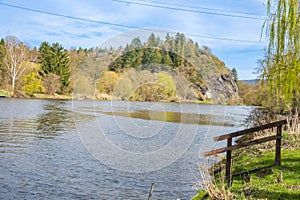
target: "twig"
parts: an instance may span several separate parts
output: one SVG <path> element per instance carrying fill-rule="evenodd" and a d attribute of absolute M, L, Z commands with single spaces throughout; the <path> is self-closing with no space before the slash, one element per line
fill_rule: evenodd
<path fill-rule="evenodd" d="M 148 198 L 148 200 L 151 200 L 152 199 L 152 195 L 154 188 L 155 183 L 153 181 L 151 187 Z"/>

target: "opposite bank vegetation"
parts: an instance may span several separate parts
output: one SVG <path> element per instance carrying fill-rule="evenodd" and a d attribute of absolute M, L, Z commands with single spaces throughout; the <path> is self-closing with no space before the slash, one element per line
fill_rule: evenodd
<path fill-rule="evenodd" d="M 58 42 L 51 45 L 47 42 L 43 42 L 39 48 L 30 48 L 13 36 L 8 36 L 0 42 L 0 89 L 8 91 L 12 97 L 51 98 L 61 98 L 98 99 L 116 99 L 146 101 L 189 101 L 213 99 L 217 102 L 237 101 L 238 97 L 237 78 L 237 72 L 227 68 L 223 62 L 213 55 L 208 47 L 199 45 L 190 39 L 186 38 L 184 34 L 178 33 L 174 35 L 167 34 L 163 40 L 152 33 L 146 42 L 142 42 L 138 36 L 124 47 L 115 48 L 111 47 L 85 49 L 79 48 L 66 50 Z"/>

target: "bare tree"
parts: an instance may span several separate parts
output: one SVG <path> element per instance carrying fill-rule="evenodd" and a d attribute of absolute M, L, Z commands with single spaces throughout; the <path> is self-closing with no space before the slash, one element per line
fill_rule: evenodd
<path fill-rule="evenodd" d="M 5 39 L 5 45 L 6 51 L 4 59 L 4 65 L 6 66 L 9 78 L 11 79 L 11 83 L 12 91 L 13 93 L 15 89 L 15 84 L 17 80 L 21 77 L 25 70 L 26 69 L 25 62 L 27 60 L 29 48 L 28 47 L 18 40 L 18 38 L 14 36 L 7 36 Z"/>

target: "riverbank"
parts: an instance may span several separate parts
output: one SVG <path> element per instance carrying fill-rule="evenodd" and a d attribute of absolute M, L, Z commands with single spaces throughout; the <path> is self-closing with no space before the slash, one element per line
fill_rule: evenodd
<path fill-rule="evenodd" d="M 215 189 L 222 192 L 219 199 L 224 199 L 220 197 L 225 194 L 228 199 L 300 199 L 300 188 L 299 184 L 300 176 L 300 144 L 299 140 L 300 138 L 299 134 L 284 133 L 282 143 L 283 141 L 281 157 L 281 166 L 273 166 L 275 153 L 274 146 L 271 141 L 266 145 L 259 145 L 249 148 L 233 151 L 234 159 L 232 164 L 233 174 L 236 174 L 244 172 L 248 172 L 241 175 L 233 177 L 233 183 L 230 189 L 227 188 L 223 178 L 224 174 L 221 172 L 214 175 Z M 197 195 L 193 200 L 208 199 L 206 190 L 200 190 Z M 266 167 L 268 167 L 251 173 L 250 170 L 256 169 Z"/>
<path fill-rule="evenodd" d="M 113 97 L 105 94 L 101 94 L 96 96 L 87 95 L 83 95 L 63 94 L 58 94 L 56 93 L 52 95 L 48 94 L 35 93 L 31 95 L 29 95 L 21 91 L 15 91 L 14 95 L 11 95 L 10 91 L 2 90 L 0 88 L 0 97 L 6 98 L 10 98 L 31 99 L 43 99 L 64 100 L 73 100 L 71 99 L 78 100 L 103 100 L 108 101 L 106 100 L 113 101 L 121 101 L 124 99 L 117 97 Z M 188 103 L 207 104 L 217 104 L 211 100 L 208 99 L 204 100 L 179 100 L 174 97 L 169 99 L 160 101 L 160 102 L 164 102 L 166 103 L 170 102 L 181 103 Z"/>
<path fill-rule="evenodd" d="M 10 97 L 10 93 L 8 91 L 2 90 L 0 88 L 0 97 L 4 98 L 9 97 Z"/>

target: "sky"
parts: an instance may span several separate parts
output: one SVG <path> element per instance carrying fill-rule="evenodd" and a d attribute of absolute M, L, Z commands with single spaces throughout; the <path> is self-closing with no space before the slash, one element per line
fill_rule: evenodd
<path fill-rule="evenodd" d="M 229 69 L 236 68 L 240 79 L 244 80 L 257 78 L 256 70 L 258 66 L 258 60 L 263 58 L 267 42 L 261 30 L 266 17 L 266 11 L 265 0 L 169 0 L 163 1 L 153 0 L 52 0 L 0 0 L 0 39 L 13 34 L 21 41 L 32 47 L 35 46 L 39 47 L 42 41 L 46 41 L 50 43 L 59 42 L 64 48 L 79 47 L 88 48 L 100 46 L 106 46 L 123 45 L 130 42 L 132 38 L 138 36 L 146 38 L 153 32 L 158 34 L 162 38 L 169 32 L 174 33 L 178 32 L 182 33 L 202 46 L 208 46 L 214 55 L 224 62 Z"/>

